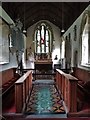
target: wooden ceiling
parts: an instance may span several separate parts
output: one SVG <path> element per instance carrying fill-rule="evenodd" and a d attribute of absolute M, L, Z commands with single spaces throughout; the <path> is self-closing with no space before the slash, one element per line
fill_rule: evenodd
<path fill-rule="evenodd" d="M 14 21 L 18 18 L 20 18 L 21 22 L 24 23 L 25 23 L 25 27 L 26 29 L 32 25 L 40 20 L 47 20 L 51 22 L 57 26 L 58 26 L 61 30 L 63 26 L 65 30 L 67 30 L 77 18 L 85 9 L 89 4 L 89 2 L 4 2 L 3 1 L 2 6 L 4 9 Z"/>

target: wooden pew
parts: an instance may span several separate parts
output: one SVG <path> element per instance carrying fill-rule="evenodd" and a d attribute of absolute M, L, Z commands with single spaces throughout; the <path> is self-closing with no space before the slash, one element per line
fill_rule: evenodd
<path fill-rule="evenodd" d="M 77 97 L 78 111 L 77 113 L 73 113 L 68 116 L 90 116 L 90 71 L 88 70 L 87 70 L 80 68 L 77 67 L 73 67 L 73 72 L 71 74 L 78 79 L 77 90 Z"/>
<path fill-rule="evenodd" d="M 62 71 L 58 69 L 56 69 L 56 83 L 57 87 L 59 90 L 59 92 L 60 90 L 65 103 L 68 110 L 68 112 L 77 112 L 77 85 L 78 79 L 77 79 L 71 75 L 69 74 L 67 74 Z"/>
<path fill-rule="evenodd" d="M 27 72 L 19 79 L 18 80 L 17 82 L 16 80 L 15 87 L 15 101 L 16 111 L 17 113 L 21 113 L 25 107 L 26 104 L 28 99 L 28 94 L 29 96 L 32 86 L 32 73 L 33 72 L 29 71 Z"/>
<path fill-rule="evenodd" d="M 73 67 L 73 70 L 72 75 L 74 76 L 80 80 L 84 82 L 90 81 L 90 71 L 89 70 L 81 69 L 83 68 Z"/>
<path fill-rule="evenodd" d="M 17 79 L 20 77 L 19 74 L 16 73 L 16 68 L 11 68 L 6 70 L 5 70 L 1 72 L 0 73 L 0 78 L 2 82 L 0 85 L 0 89 L 3 96 L 11 87 L 13 87 Z"/>
<path fill-rule="evenodd" d="M 90 71 L 86 70 L 81 68 L 73 67 L 73 70 L 72 75 L 76 77 L 79 81 L 78 82 L 78 91 L 82 96 L 83 97 L 87 96 L 88 98 L 86 99 L 90 99 Z M 79 96 L 78 95 L 78 97 L 79 97 Z"/>
<path fill-rule="evenodd" d="M 82 110 L 78 112 L 73 112 L 68 114 L 69 119 L 71 117 L 75 117 L 73 118 L 78 117 L 83 117 L 81 118 L 85 117 L 83 118 L 89 118 L 90 120 L 90 109 L 84 109 L 86 110 Z"/>

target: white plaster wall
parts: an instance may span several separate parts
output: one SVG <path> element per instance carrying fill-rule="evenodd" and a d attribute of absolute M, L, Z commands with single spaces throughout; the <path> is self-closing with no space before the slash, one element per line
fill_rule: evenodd
<path fill-rule="evenodd" d="M 0 66 L 0 71 L 1 71 L 11 68 L 19 66 L 17 64 L 16 56 L 16 53 L 11 54 L 13 53 L 9 53 L 9 63 L 1 65 Z M 23 59 L 23 63 L 25 63 L 26 53 L 25 48 L 24 50 Z M 26 44 L 26 36 L 24 36 L 24 44 Z M 3 38 L 2 37 L 2 39 L 3 39 Z M 26 46 L 25 47 L 26 49 Z"/>
<path fill-rule="evenodd" d="M 13 53 L 9 53 L 9 63 L 1 65 L 0 66 L 0 71 L 2 71 L 10 68 L 17 67 L 18 67 L 16 57 L 16 53 L 15 52 Z M 24 48 L 25 46 L 24 50 L 23 59 L 23 63 L 25 63 L 26 53 L 26 49 L 25 51 L 26 47 L 26 36 L 24 35 L 23 34 L 24 38 Z M 2 37 L 2 39 L 3 39 L 3 38 Z"/>
<path fill-rule="evenodd" d="M 6 64 L 0 65 L 0 71 L 2 71 L 8 69 L 8 68 L 16 67 L 17 66 L 16 57 L 15 57 L 15 53 L 14 54 L 9 53 L 9 63 Z M 0 16 L 1 16 L 1 18 L 3 18 L 7 23 L 12 24 L 14 25 L 14 23 L 13 20 L 8 16 L 8 14 L 4 11 L 4 9 L 0 6 Z M 4 36 L 2 36 L 2 42 L 4 38 Z M 7 27 L 6 30 L 8 30 Z M 6 33 L 3 33 L 3 35 Z M 1 31 L 2 32 L 2 31 Z M 3 31 L 4 32 L 4 31 Z M 2 33 L 1 33 L 2 34 Z"/>
<path fill-rule="evenodd" d="M 17 67 L 17 65 L 15 53 L 12 55 L 12 53 L 10 53 L 10 60 L 8 64 L 4 64 L 0 66 L 0 71 L 2 71 L 13 67 Z"/>
<path fill-rule="evenodd" d="M 60 58 L 60 29 L 52 23 L 46 20 L 43 21 L 45 21 L 50 25 L 53 31 L 54 38 L 55 42 L 55 48 L 52 53 L 52 58 L 53 60 L 56 54 L 58 57 L 58 61 Z M 34 51 L 34 46 L 33 39 L 35 27 L 39 22 L 42 22 L 40 21 L 35 24 L 28 28 L 27 33 L 27 41 L 26 39 L 27 43 L 26 41 L 26 47 L 29 48 L 31 46 L 33 53 Z"/>
<path fill-rule="evenodd" d="M 0 17 L 4 19 L 8 24 L 12 24 L 15 25 L 14 21 L 12 20 L 2 7 L 1 5 L 0 7 Z"/>
<path fill-rule="evenodd" d="M 80 28 L 82 17 L 82 16 L 84 12 L 77 18 L 77 19 L 70 27 L 64 34 L 64 36 L 63 34 L 64 38 L 69 35 L 70 32 L 71 36 L 71 46 L 72 44 L 71 49 L 71 67 L 75 66 L 74 65 L 74 59 L 75 61 L 74 57 L 74 53 L 76 49 L 78 52 L 78 67 L 82 67 L 86 69 L 89 69 L 90 71 L 90 68 L 84 67 L 80 65 L 80 43 L 79 45 L 80 39 Z M 77 27 L 77 39 L 78 40 L 74 41 L 74 28 L 75 24 Z M 86 10 L 90 10 L 90 6 L 89 5 L 86 9 Z"/>
<path fill-rule="evenodd" d="M 4 64 L 0 65 L 0 71 L 6 70 L 6 69 L 14 67 L 17 67 L 17 65 L 15 53 L 13 53 L 13 54 L 9 52 L 9 43 L 8 45 L 8 49 L 6 48 L 9 53 L 9 55 L 8 53 L 6 57 L 9 59 L 9 62 Z M 9 41 L 8 36 L 9 32 L 9 26 L 7 24 L 8 27 L 6 27 L 2 30 L 4 31 L 0 31 L 3 32 L 2 39 L 0 40 L 5 41 L 3 40 Z M 1 54 L 3 54 L 4 51 L 3 50 Z M 8 33 L 5 32 L 8 31 Z M 7 38 L 6 36 L 7 34 Z M 6 23 L 5 22 L 5 24 L 6 24 Z"/>
<path fill-rule="evenodd" d="M 79 53 L 79 48 L 78 50 L 79 46 L 79 43 L 80 31 L 81 16 L 72 24 L 72 25 L 65 33 L 63 36 L 64 36 L 64 38 L 69 35 L 70 32 L 71 36 L 71 65 L 73 68 L 74 64 L 74 52 L 76 49 Z M 77 39 L 78 40 L 74 41 L 74 28 L 75 24 L 77 28 Z M 79 60 L 79 59 L 78 58 L 78 60 Z"/>

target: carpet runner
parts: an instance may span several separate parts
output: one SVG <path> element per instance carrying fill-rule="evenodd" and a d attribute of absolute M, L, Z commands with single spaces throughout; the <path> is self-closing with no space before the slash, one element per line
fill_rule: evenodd
<path fill-rule="evenodd" d="M 40 82 L 36 82 L 33 86 L 30 98 L 25 110 L 25 113 L 28 114 L 56 114 L 60 113 L 58 114 L 62 113 L 62 114 L 64 113 L 65 115 L 65 110 L 64 108 L 62 99 L 57 90 L 54 83 L 51 82 L 51 83 L 46 82 L 48 83 L 43 82 L 45 83 Z"/>

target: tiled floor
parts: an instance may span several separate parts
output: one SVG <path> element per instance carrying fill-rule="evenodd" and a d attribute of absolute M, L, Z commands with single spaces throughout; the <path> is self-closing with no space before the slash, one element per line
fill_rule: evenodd
<path fill-rule="evenodd" d="M 67 118 L 67 114 L 65 112 L 64 106 L 59 103 L 62 101 L 54 85 L 54 80 L 47 79 L 43 79 L 41 80 L 35 80 L 33 89 L 33 93 L 32 93 L 27 106 L 25 113 L 27 116 L 27 118 Z M 34 62 L 26 61 L 26 63 L 24 63 L 24 68 L 27 69 L 25 68 L 30 69 L 34 69 Z M 53 91 L 53 94 L 52 94 L 49 92 Z M 50 84 L 51 84 L 51 87 L 47 85 Z M 51 96 L 54 96 L 54 99 L 53 97 Z M 51 99 L 53 98 L 53 100 Z M 47 86 L 44 86 L 45 85 Z"/>
<path fill-rule="evenodd" d="M 39 115 L 29 115 L 25 118 L 46 118 L 46 119 L 47 120 L 47 118 L 63 118 L 67 118 L 67 115 L 65 114 L 53 114 L 43 115 L 37 114 Z"/>
<path fill-rule="evenodd" d="M 53 80 L 36 80 L 34 84 L 32 92 L 28 103 L 25 111 L 25 114 L 32 115 L 32 116 L 35 115 L 39 115 L 40 118 L 40 115 L 44 117 L 49 115 L 50 116 L 51 114 L 55 116 L 53 117 L 58 116 L 55 114 L 58 114 L 60 118 L 61 117 L 66 117 L 66 114 L 65 109 L 63 105 L 63 101 L 60 96 L 56 88 Z"/>

